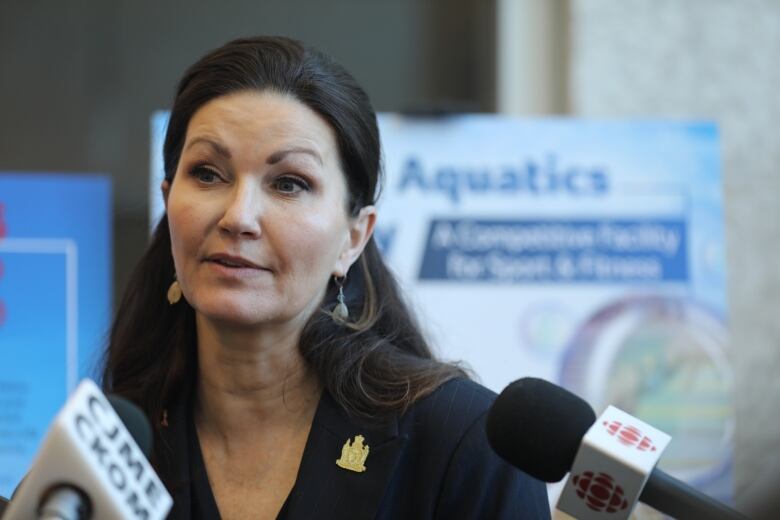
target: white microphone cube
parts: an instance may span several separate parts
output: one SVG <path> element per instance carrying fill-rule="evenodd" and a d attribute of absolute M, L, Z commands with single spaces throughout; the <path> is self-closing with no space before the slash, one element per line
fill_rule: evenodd
<path fill-rule="evenodd" d="M 571 472 L 560 496 L 557 506 L 557 510 L 580 520 L 623 520 L 629 517 L 650 474 L 671 440 L 670 436 L 613 406 L 609 406 L 602 414 L 584 436 L 573 464 Z"/>
<path fill-rule="evenodd" d="M 27 476 L 19 488 L 5 513 L 4 520 L 26 520 L 36 518 L 42 496 L 54 487 L 60 485 L 69 485 L 80 489 L 90 498 L 93 519 L 132 519 L 163 520 L 172 506 L 172 499 L 141 450 L 97 385 L 89 380 L 83 380 L 52 423 L 33 464 Z"/>

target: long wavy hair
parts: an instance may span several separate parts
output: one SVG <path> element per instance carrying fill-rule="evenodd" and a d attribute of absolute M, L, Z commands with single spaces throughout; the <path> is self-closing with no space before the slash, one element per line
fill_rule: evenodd
<path fill-rule="evenodd" d="M 331 280 L 321 305 L 304 326 L 299 343 L 300 353 L 321 384 L 345 410 L 356 416 L 377 418 L 399 412 L 449 379 L 466 375 L 458 365 L 436 361 L 372 237 L 346 279 L 344 290 L 350 314 L 358 318 L 351 321 L 335 321 L 327 308 L 334 305 L 337 288 Z M 179 84 L 167 129 L 164 146 L 165 179 L 172 182 L 179 161 L 189 121 L 198 109 L 211 100 L 240 90 L 272 91 L 293 97 L 326 119 L 335 131 L 342 168 L 348 182 L 348 210 L 354 217 L 365 205 L 374 204 L 380 187 L 380 143 L 375 113 L 365 92 L 348 72 L 325 55 L 294 40 L 280 37 L 260 37 L 233 41 L 205 56 L 188 69 Z M 164 296 L 175 275 L 167 216 L 163 217 L 154 231 L 151 243 L 132 274 L 114 320 L 104 361 L 103 384 L 106 391 L 118 393 L 138 404 L 151 418 L 158 435 L 163 411 L 192 389 L 197 373 L 195 311 L 183 298 L 177 305 L 169 305 Z"/>

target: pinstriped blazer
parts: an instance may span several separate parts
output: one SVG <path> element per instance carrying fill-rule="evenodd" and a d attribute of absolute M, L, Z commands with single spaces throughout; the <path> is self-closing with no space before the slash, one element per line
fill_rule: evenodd
<path fill-rule="evenodd" d="M 446 383 L 430 395 L 414 404 L 406 413 L 381 424 L 367 424 L 350 417 L 325 390 L 317 408 L 296 481 L 283 510 L 285 519 L 549 519 L 550 514 L 545 485 L 513 467 L 494 454 L 487 441 L 485 431 L 486 414 L 496 394 L 471 381 L 458 379 Z M 193 511 L 192 488 L 189 481 L 190 464 L 187 446 L 187 415 L 177 409 L 170 417 L 165 440 L 172 450 L 168 468 L 161 468 L 161 473 L 174 498 L 174 506 L 169 519 L 186 520 L 202 516 Z M 336 464 L 345 441 L 362 434 L 371 450 L 365 462 L 366 472 L 358 473 L 343 469 Z"/>

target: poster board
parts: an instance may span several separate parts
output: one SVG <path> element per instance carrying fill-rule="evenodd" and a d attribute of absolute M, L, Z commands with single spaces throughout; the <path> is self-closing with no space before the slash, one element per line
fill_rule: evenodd
<path fill-rule="evenodd" d="M 111 184 L 106 176 L 14 173 L 0 173 L 0 358 L 0 495 L 9 496 L 26 472 L 53 417 L 82 377 L 93 376 L 108 328 L 111 309 Z"/>
<path fill-rule="evenodd" d="M 481 383 L 498 392 L 513 380 L 530 375 L 554 381 L 587 399 L 598 413 L 611 403 L 670 434 L 674 438 L 659 466 L 724 502 L 732 499 L 732 455 L 734 420 L 733 371 L 729 362 L 719 137 L 714 124 L 696 121 L 597 121 L 562 119 L 529 120 L 491 115 L 465 115 L 431 119 L 384 114 L 379 116 L 385 175 L 375 236 L 391 269 L 397 276 L 439 356 L 467 363 Z M 152 119 L 152 222 L 156 223 L 163 210 L 158 188 L 163 177 L 161 150 L 168 113 L 159 112 Z"/>

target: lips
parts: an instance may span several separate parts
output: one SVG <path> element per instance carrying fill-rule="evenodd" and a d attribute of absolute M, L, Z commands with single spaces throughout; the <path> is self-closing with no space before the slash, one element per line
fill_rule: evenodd
<path fill-rule="evenodd" d="M 205 260 L 208 262 L 213 262 L 226 267 L 233 268 L 240 268 L 263 269 L 264 268 L 245 258 L 238 256 L 220 253 L 220 254 L 209 255 Z"/>

